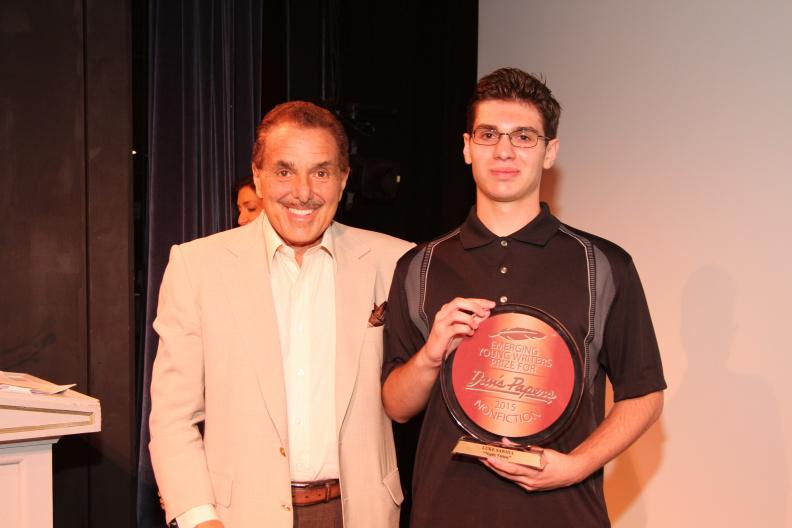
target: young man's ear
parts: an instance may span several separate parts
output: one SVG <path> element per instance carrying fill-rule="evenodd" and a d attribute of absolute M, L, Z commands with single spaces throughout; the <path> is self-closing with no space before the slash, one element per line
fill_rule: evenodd
<path fill-rule="evenodd" d="M 470 134 L 466 132 L 467 133 L 463 133 L 463 156 L 466 164 L 470 165 L 472 163 L 470 155 Z"/>
<path fill-rule="evenodd" d="M 543 162 L 543 169 L 550 169 L 554 165 L 558 151 L 560 147 L 560 143 L 558 138 L 554 138 L 548 142 L 545 150 L 545 154 Z"/>

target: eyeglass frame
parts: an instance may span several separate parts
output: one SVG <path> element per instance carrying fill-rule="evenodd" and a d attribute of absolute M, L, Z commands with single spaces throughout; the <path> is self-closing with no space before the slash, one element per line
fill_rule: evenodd
<path fill-rule="evenodd" d="M 475 144 L 483 146 L 495 146 L 500 142 L 500 138 L 505 135 L 509 138 L 509 142 L 512 147 L 519 148 L 533 148 L 537 146 L 539 142 L 539 139 L 544 139 L 546 144 L 554 138 L 538 134 L 536 130 L 531 127 L 519 127 L 507 132 L 502 132 L 496 128 L 485 125 L 481 125 L 473 129 L 470 133 L 470 140 Z M 537 139 L 536 143 L 530 146 L 525 146 L 515 145 L 511 134 L 519 131 L 530 131 L 536 133 Z M 475 140 L 476 136 L 476 131 L 481 129 L 488 130 L 493 132 L 499 136 L 496 141 L 490 144 L 485 143 L 481 143 Z"/>

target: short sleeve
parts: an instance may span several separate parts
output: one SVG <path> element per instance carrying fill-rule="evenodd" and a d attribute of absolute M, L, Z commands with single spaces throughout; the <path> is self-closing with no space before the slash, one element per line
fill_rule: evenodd
<path fill-rule="evenodd" d="M 383 364 L 381 382 L 384 383 L 390 373 L 397 367 L 407 362 L 425 343 L 425 339 L 412 320 L 407 296 L 411 294 L 417 295 L 417 292 L 406 292 L 407 276 L 410 264 L 416 254 L 416 248 L 410 251 L 401 258 L 397 264 L 389 293 L 384 329 L 384 341 Z"/>
<path fill-rule="evenodd" d="M 617 280 L 617 291 L 605 326 L 604 345 L 600 360 L 613 386 L 615 401 L 642 396 L 666 388 L 659 349 L 644 292 L 635 266 L 630 259 Z"/>

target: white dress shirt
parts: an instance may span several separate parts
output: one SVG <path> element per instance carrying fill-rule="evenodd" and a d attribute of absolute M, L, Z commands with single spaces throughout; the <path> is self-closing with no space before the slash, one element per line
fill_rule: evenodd
<path fill-rule="evenodd" d="M 286 245 L 267 221 L 263 222 L 273 296 L 275 303 L 283 362 L 287 404 L 291 476 L 294 483 L 339 478 L 339 469 L 335 411 L 335 346 L 336 340 L 334 247 L 331 227 L 325 231 L 320 244 L 307 249 L 303 255 L 301 266 L 297 264 L 293 249 Z"/>
<path fill-rule="evenodd" d="M 335 358 L 336 354 L 335 265 L 332 226 L 325 231 L 319 244 L 306 250 L 302 257 L 302 263 L 298 266 L 293 249 L 286 245 L 265 217 L 262 222 L 272 291 L 277 315 L 286 391 L 289 439 L 289 457 L 292 482 L 303 482 L 339 478 L 339 466 L 335 414 Z M 191 509 L 175 518 L 180 528 L 193 528 L 202 522 L 220 519 L 212 505 L 202 505 Z"/>

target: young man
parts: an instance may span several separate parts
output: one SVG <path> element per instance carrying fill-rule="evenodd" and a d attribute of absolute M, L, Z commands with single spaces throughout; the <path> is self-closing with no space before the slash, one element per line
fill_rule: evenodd
<path fill-rule="evenodd" d="M 465 161 L 470 164 L 477 189 L 476 205 L 462 226 L 441 238 L 413 249 L 399 261 L 390 293 L 386 328 L 383 397 L 386 413 L 401 423 L 426 410 L 414 468 L 412 527 L 477 526 L 609 527 L 602 485 L 603 465 L 632 444 L 660 415 L 665 384 L 657 345 L 640 281 L 629 255 L 615 244 L 561 224 L 538 198 L 542 172 L 552 167 L 559 149 L 557 134 L 560 106 L 543 82 L 517 69 L 500 69 L 480 80 L 468 111 L 468 131 L 463 136 Z M 444 404 L 438 376 L 445 352 L 455 339 L 471 335 L 495 306 L 509 303 L 531 305 L 551 314 L 567 328 L 591 366 L 577 415 L 560 437 L 544 447 L 544 469 L 538 470 L 496 459 L 452 458 L 451 449 L 463 433 Z M 604 416 L 605 375 L 612 381 L 616 403 L 608 416 Z"/>
<path fill-rule="evenodd" d="M 207 527 L 395 527 L 402 498 L 389 418 L 383 412 L 380 394 L 382 324 L 377 307 L 383 307 L 396 261 L 411 245 L 404 241 L 332 222 L 349 173 L 348 142 L 342 126 L 330 112 L 308 103 L 292 102 L 278 106 L 266 115 L 258 127 L 252 165 L 256 190 L 266 212 L 248 225 L 174 247 L 162 284 L 155 327 L 161 338 L 152 376 L 151 459 L 169 522 L 175 518 L 180 528 Z"/>

